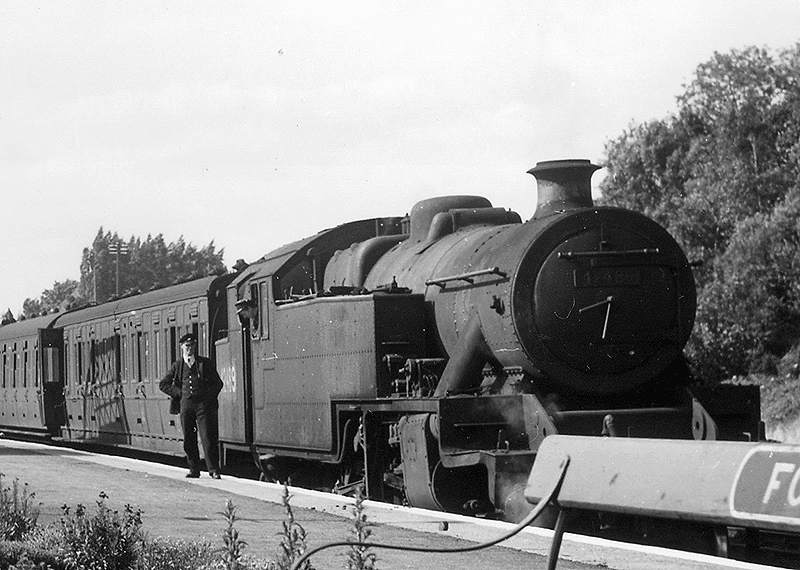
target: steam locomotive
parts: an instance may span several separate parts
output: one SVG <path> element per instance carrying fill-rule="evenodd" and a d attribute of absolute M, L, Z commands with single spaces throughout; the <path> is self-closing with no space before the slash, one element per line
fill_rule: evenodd
<path fill-rule="evenodd" d="M 352 221 L 279 248 L 232 274 L 207 278 L 66 313 L 40 317 L 0 327 L 1 372 L 0 431 L 35 434 L 67 440 L 115 445 L 176 455 L 182 454 L 181 434 L 157 381 L 178 356 L 178 337 L 194 331 L 203 352 L 214 359 L 226 386 L 220 396 L 220 448 L 224 464 L 230 471 L 240 458 L 254 457 L 266 477 L 314 471 L 326 486 L 343 492 L 362 484 L 371 498 L 406 502 L 413 506 L 518 519 L 527 507 L 521 493 L 543 438 L 556 433 L 618 437 L 755 440 L 761 433 L 758 387 L 730 386 L 703 388 L 692 381 L 682 353 L 693 326 L 697 295 L 691 266 L 681 248 L 661 226 L 637 212 L 593 205 L 590 180 L 597 167 L 586 160 L 543 161 L 529 171 L 538 181 L 538 205 L 530 221 L 477 196 L 447 196 L 421 201 L 405 216 Z"/>

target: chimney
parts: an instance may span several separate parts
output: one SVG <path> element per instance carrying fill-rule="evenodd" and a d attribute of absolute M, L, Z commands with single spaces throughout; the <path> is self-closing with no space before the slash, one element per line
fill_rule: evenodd
<path fill-rule="evenodd" d="M 538 193 L 537 208 L 533 218 L 541 218 L 559 211 L 594 206 L 591 194 L 591 179 L 593 172 L 600 168 L 587 160 L 579 159 L 538 162 L 536 166 L 528 171 L 537 178 Z"/>

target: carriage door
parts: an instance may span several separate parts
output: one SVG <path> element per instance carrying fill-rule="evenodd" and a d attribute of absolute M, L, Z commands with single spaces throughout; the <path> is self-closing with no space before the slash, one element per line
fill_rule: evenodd
<path fill-rule="evenodd" d="M 40 388 L 42 411 L 40 416 L 49 433 L 56 435 L 60 431 L 60 427 L 65 424 L 65 392 L 63 362 L 63 329 L 39 329 L 39 344 L 40 350 L 39 361 L 41 384 Z"/>

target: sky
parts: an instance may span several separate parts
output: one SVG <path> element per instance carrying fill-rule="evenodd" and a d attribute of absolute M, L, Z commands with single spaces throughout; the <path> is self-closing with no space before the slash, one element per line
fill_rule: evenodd
<path fill-rule="evenodd" d="M 754 45 L 780 50 L 800 42 L 800 3 L 796 0 L 700 0 L 482 1 L 458 0 L 375 2 L 274 0 L 205 2 L 201 0 L 63 1 L 3 0 L 0 9 L 0 314 L 8 308 L 17 316 L 25 299 L 38 297 L 57 282 L 78 278 L 81 256 L 101 227 L 124 238 L 163 234 L 167 244 L 180 238 L 201 248 L 213 241 L 230 269 L 239 258 L 251 261 L 284 244 L 355 219 L 405 215 L 417 201 L 439 195 L 478 194 L 529 219 L 536 206 L 536 183 L 526 172 L 542 160 L 579 158 L 602 161 L 605 145 L 633 124 L 666 117 L 677 110 L 676 99 L 699 66 L 715 54 Z"/>

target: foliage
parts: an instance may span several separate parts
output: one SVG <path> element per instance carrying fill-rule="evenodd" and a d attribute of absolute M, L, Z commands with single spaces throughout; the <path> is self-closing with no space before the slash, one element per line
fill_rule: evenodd
<path fill-rule="evenodd" d="M 282 496 L 282 502 L 285 512 L 285 517 L 282 523 L 282 527 L 281 540 L 278 552 L 275 559 L 270 565 L 270 570 L 289 570 L 296 560 L 300 558 L 307 549 L 306 540 L 306 532 L 302 525 L 296 521 L 293 511 L 290 504 L 291 496 L 289 492 L 288 485 L 284 484 Z M 309 560 L 304 561 L 299 570 L 314 570 Z"/>
<path fill-rule="evenodd" d="M 24 543 L 32 549 L 44 552 L 58 553 L 62 551 L 63 539 L 63 534 L 59 525 L 55 524 L 51 524 L 46 526 L 37 526 L 25 536 Z"/>
<path fill-rule="evenodd" d="M 141 531 L 142 511 L 125 504 L 124 515 L 109 509 L 105 502 L 108 497 L 104 492 L 100 494 L 95 514 L 90 516 L 80 503 L 74 510 L 64 504 L 62 518 L 56 523 L 43 527 L 35 526 L 23 536 L 24 541 L 0 541 L 0 567 L 14 570 L 187 570 L 288 570 L 307 550 L 305 529 L 296 520 L 291 506 L 288 486 L 284 485 L 282 501 L 285 512 L 279 549 L 275 559 L 267 562 L 249 559 L 242 554 L 247 543 L 240 536 L 235 527 L 237 519 L 235 505 L 228 499 L 223 516 L 227 524 L 223 536 L 224 548 L 214 550 L 208 542 L 191 542 L 169 538 L 149 538 Z M 372 524 L 367 522 L 364 506 L 363 488 L 358 487 L 349 542 L 354 543 L 349 552 L 347 566 L 350 570 L 375 570 L 376 556 L 365 543 L 371 535 Z M 28 497 L 18 503 L 29 503 L 34 495 L 17 491 L 15 495 Z M 314 570 L 309 559 L 300 566 L 300 570 Z"/>
<path fill-rule="evenodd" d="M 715 55 L 697 68 L 694 77 L 678 100 L 677 114 L 630 128 L 606 147 L 606 166 L 610 174 L 601 185 L 603 203 L 640 210 L 666 227 L 686 250 L 690 259 L 704 262 L 695 274 L 699 289 L 697 325 L 687 350 L 698 372 L 707 380 L 715 381 L 752 372 L 772 373 L 785 354 L 800 343 L 800 294 L 798 290 L 800 229 L 796 222 L 800 208 L 800 44 L 776 55 L 765 48 L 752 47 Z"/>
<path fill-rule="evenodd" d="M 800 226 L 800 198 L 789 196 L 769 214 L 757 214 L 739 224 L 725 252 L 715 262 L 715 279 L 702 291 L 696 340 L 692 347 L 696 360 L 729 376 L 748 372 L 775 374 L 778 361 L 797 344 L 800 337 Z"/>
<path fill-rule="evenodd" d="M 138 557 L 137 568 L 141 570 L 201 570 L 209 566 L 209 561 L 212 557 L 212 546 L 206 542 L 186 541 L 162 537 L 158 537 L 154 539 L 146 539 L 141 542 L 138 551 Z"/>
<path fill-rule="evenodd" d="M 27 542 L 11 541 L 0 541 L 0 568 L 7 568 L 10 570 L 26 570 L 35 568 L 38 570 L 67 570 L 67 563 L 61 558 L 57 552 L 40 548 L 33 544 Z"/>
<path fill-rule="evenodd" d="M 39 298 L 27 298 L 23 304 L 22 315 L 27 318 L 92 302 L 102 303 L 110 299 L 137 292 L 143 292 L 213 274 L 221 274 L 227 270 L 223 262 L 224 250 L 217 252 L 213 241 L 202 249 L 185 242 L 182 236 L 175 242 L 167 244 L 161 233 L 154 237 L 148 235 L 144 241 L 134 236 L 125 242 L 116 232 L 105 232 L 101 226 L 91 246 L 83 249 L 79 281 L 68 279 L 62 282 L 55 282 L 52 289 L 45 290 Z"/>
<path fill-rule="evenodd" d="M 72 570 L 78 568 L 112 568 L 127 567 L 139 570 L 208 570 L 221 561 L 213 555 L 212 547 L 208 542 L 186 541 L 176 539 L 159 537 L 152 539 L 142 535 L 135 545 L 135 555 L 131 566 L 115 566 L 115 560 L 106 560 L 103 555 L 100 544 L 77 546 L 73 543 L 73 550 L 78 549 L 85 553 L 94 552 L 94 560 L 84 560 L 83 565 L 76 563 L 76 557 L 67 544 L 62 522 L 43 527 L 38 527 L 26 536 L 24 542 L 0 542 L 0 568 L 15 568 L 41 567 L 57 570 Z M 91 539 L 87 536 L 84 540 L 88 543 Z M 119 524 L 111 524 L 116 527 L 120 530 Z M 112 533 L 100 531 L 107 535 Z"/>
<path fill-rule="evenodd" d="M 107 495 L 101 492 L 100 498 L 96 503 L 96 513 L 92 516 L 88 515 L 84 506 L 79 504 L 73 512 L 67 504 L 62 507 L 63 515 L 60 521 L 64 559 L 68 562 L 69 568 L 79 570 L 126 570 L 135 567 L 138 551 L 143 538 L 141 530 L 141 511 L 126 504 L 123 515 L 109 509 L 105 502 Z"/>
<path fill-rule="evenodd" d="M 76 301 L 78 281 L 68 279 L 62 282 L 55 282 L 52 289 L 45 290 L 39 298 L 35 299 L 28 298 L 24 301 L 22 309 L 22 315 L 28 318 L 43 314 L 57 312 Z"/>
<path fill-rule="evenodd" d="M 368 540 L 372 533 L 372 523 L 368 523 L 364 508 L 364 496 L 362 487 L 358 487 L 356 491 L 355 504 L 352 513 L 353 517 L 352 526 L 350 530 L 352 542 L 357 543 L 350 547 L 348 554 L 348 563 L 347 568 L 350 570 L 372 570 L 376 567 L 375 564 L 377 558 L 375 554 L 371 551 L 370 547 L 363 544 Z"/>
<path fill-rule="evenodd" d="M 138 291 L 147 291 L 199 277 L 226 272 L 222 259 L 225 250 L 216 251 L 213 242 L 201 249 L 186 243 L 182 236 L 175 242 L 166 245 L 162 233 L 154 237 L 148 235 L 147 240 L 131 237 L 126 243 L 117 233 L 105 232 L 101 226 L 91 247 L 84 249 L 81 265 L 80 293 L 83 298 L 103 302 L 109 299 Z"/>
<path fill-rule="evenodd" d="M 236 518 L 236 509 L 231 500 L 229 498 L 226 502 L 226 509 L 222 514 L 226 521 L 227 525 L 226 529 L 223 535 L 223 539 L 225 546 L 222 551 L 222 559 L 226 570 L 243 570 L 245 566 L 242 561 L 243 557 L 242 553 L 247 544 L 247 542 L 239 537 L 238 531 L 235 527 Z"/>
<path fill-rule="evenodd" d="M 11 488 L 7 487 L 3 484 L 4 473 L 0 473 L 0 540 L 9 541 L 20 541 L 32 530 L 36 527 L 39 511 L 39 505 L 34 503 L 35 493 L 29 492 L 27 482 L 20 487 L 18 478 L 13 480 Z"/>
<path fill-rule="evenodd" d="M 3 314 L 1 319 L 0 320 L 0 326 L 13 323 L 17 321 L 16 320 L 13 315 L 13 314 L 10 309 L 6 309 L 8 310 Z"/>

